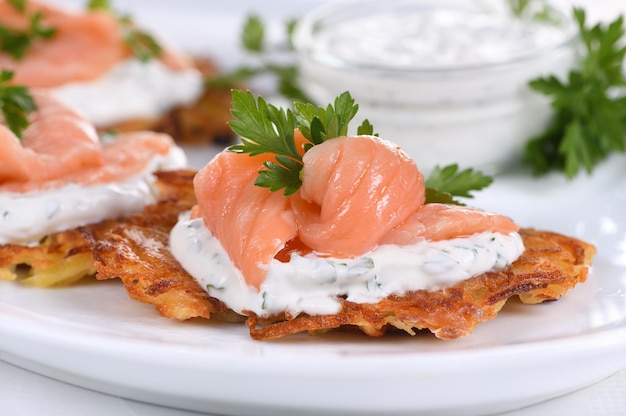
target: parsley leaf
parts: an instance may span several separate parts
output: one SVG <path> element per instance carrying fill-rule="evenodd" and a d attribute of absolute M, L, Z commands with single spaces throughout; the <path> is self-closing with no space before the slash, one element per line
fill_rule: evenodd
<path fill-rule="evenodd" d="M 258 63 L 251 65 L 242 65 L 227 73 L 215 76 L 207 80 L 207 85 L 214 88 L 232 88 L 259 77 L 266 76 L 275 77 L 277 92 L 286 98 L 302 102 L 312 102 L 300 86 L 298 76 L 299 72 L 297 66 L 292 64 L 285 64 L 293 50 L 292 36 L 296 21 L 292 20 L 286 21 L 285 32 L 286 41 L 276 44 L 268 44 L 266 36 L 265 25 L 259 16 L 254 14 L 246 16 L 240 36 L 241 47 Z"/>
<path fill-rule="evenodd" d="M 442 168 L 437 165 L 431 172 L 425 182 L 426 188 L 426 203 L 431 203 L 435 202 L 461 205 L 465 205 L 454 197 L 474 198 L 470 192 L 484 189 L 493 182 L 493 178 L 485 175 L 481 172 L 470 168 L 460 171 L 458 164 L 452 164 Z"/>
<path fill-rule="evenodd" d="M 334 106 L 329 104 L 326 108 L 318 107 L 309 103 L 295 103 L 296 117 L 299 129 L 304 136 L 314 144 L 319 144 L 328 139 L 347 135 L 349 122 L 354 118 L 358 111 L 358 106 L 355 101 L 348 92 L 344 92 L 337 97 L 334 102 Z"/>
<path fill-rule="evenodd" d="M 135 24 L 129 15 L 119 16 L 119 20 L 122 25 L 123 36 L 124 40 L 133 53 L 133 54 L 140 62 L 147 62 L 162 55 L 163 49 L 153 36 L 146 32 L 139 29 Z"/>
<path fill-rule="evenodd" d="M 25 13 L 27 4 L 27 0 L 9 0 L 9 2 L 15 9 L 21 13 Z"/>
<path fill-rule="evenodd" d="M 255 185 L 268 188 L 273 192 L 285 188 L 284 195 L 287 196 L 294 194 L 301 186 L 302 182 L 299 174 L 302 169 L 302 165 L 301 161 L 295 160 L 285 156 L 277 155 L 276 159 L 278 163 L 271 162 L 265 162 L 264 165 L 267 169 L 259 172 L 259 176 L 255 181 Z M 298 175 L 294 175 L 297 171 Z"/>
<path fill-rule="evenodd" d="M 250 52 L 262 52 L 265 48 L 264 44 L 265 38 L 265 28 L 260 18 L 255 15 L 249 15 L 245 21 L 241 35 L 241 41 L 244 49 Z"/>
<path fill-rule="evenodd" d="M 347 91 L 336 98 L 333 105 L 329 105 L 325 108 L 315 106 L 309 103 L 294 102 L 294 112 L 290 109 L 284 110 L 267 103 L 262 97 L 255 98 L 251 92 L 232 90 L 232 107 L 231 112 L 234 118 L 229 123 L 232 130 L 241 137 L 241 144 L 230 146 L 227 150 L 239 153 L 246 153 L 252 156 L 268 153 L 276 154 L 275 160 L 264 163 L 266 170 L 261 170 L 255 184 L 268 188 L 272 191 L 284 189 L 285 197 L 294 193 L 301 187 L 302 158 L 296 146 L 294 134 L 296 127 L 312 143 L 305 148 L 305 152 L 313 145 L 338 136 L 347 135 L 349 122 L 353 119 L 358 110 L 358 106 Z M 366 128 L 373 130 L 371 124 L 367 123 Z"/>
<path fill-rule="evenodd" d="M 90 11 L 95 11 L 108 12 L 116 15 L 121 27 L 123 40 L 131 50 L 134 56 L 141 62 L 146 62 L 161 56 L 163 52 L 163 48 L 152 35 L 147 32 L 140 30 L 135 23 L 130 15 L 117 13 L 114 9 L 110 0 L 89 0 L 86 7 Z"/>
<path fill-rule="evenodd" d="M 540 22 L 547 22 L 558 25 L 563 23 L 563 19 L 549 5 L 549 3 L 544 0 L 508 0 L 509 9 L 510 9 L 513 15 L 519 18 L 525 18 Z"/>
<path fill-rule="evenodd" d="M 311 103 L 294 102 L 294 110 L 283 110 L 268 103 L 261 97 L 256 98 L 251 92 L 232 89 L 232 114 L 234 119 L 229 122 L 232 130 L 241 137 L 241 144 L 231 146 L 226 150 L 253 156 L 269 153 L 274 154 L 274 159 L 263 163 L 265 169 L 260 171 L 254 185 L 268 188 L 273 192 L 283 189 L 285 197 L 293 194 L 303 185 L 300 176 L 303 166 L 302 157 L 296 146 L 294 134 L 296 127 L 304 137 L 310 141 L 304 148 L 305 152 L 315 145 L 320 144 L 327 140 L 348 134 L 348 126 L 358 112 L 358 106 L 348 91 L 341 94 L 332 103 L 325 107 L 317 107 Z M 441 168 L 437 166 L 431 173 L 426 181 L 426 203 L 436 202 L 463 205 L 456 197 L 473 198 L 471 192 L 483 189 L 491 184 L 494 179 L 470 168 L 460 171 L 457 164 Z M 368 120 L 364 120 L 357 130 L 357 134 L 373 135 L 374 128 Z"/>
<path fill-rule="evenodd" d="M 553 76 L 531 80 L 529 84 L 532 89 L 550 97 L 556 114 L 551 124 L 543 134 L 530 139 L 525 148 L 524 162 L 538 175 L 544 174 L 554 170 L 562 172 L 567 178 L 573 178 L 582 170 L 591 173 L 597 164 L 614 152 L 624 152 L 626 148 L 626 96 L 618 92 L 626 86 L 623 67 L 626 48 L 623 44 L 624 31 L 622 15 L 607 25 L 598 24 L 588 28 L 585 23 L 585 11 L 574 7 L 574 15 L 580 30 L 580 36 L 586 52 L 580 68 L 571 71 L 565 83 Z"/>
<path fill-rule="evenodd" d="M 88 4 L 87 5 L 87 10 L 94 11 L 100 11 L 111 12 L 113 9 L 110 1 L 108 0 L 89 0 Z"/>
<path fill-rule="evenodd" d="M 261 97 L 255 98 L 251 92 L 245 92 L 237 90 L 232 90 L 232 108 L 231 113 L 236 118 L 228 123 L 234 132 L 242 137 L 242 144 L 231 146 L 229 150 L 244 153 L 248 153 L 253 156 L 265 153 L 274 153 L 299 159 L 300 157 L 294 142 L 295 119 L 291 110 L 284 111 L 268 103 Z"/>
<path fill-rule="evenodd" d="M 255 182 L 256 185 L 266 187 L 273 191 L 284 189 L 285 196 L 295 193 L 301 185 L 300 172 L 302 168 L 302 160 L 295 144 L 294 133 L 296 126 L 295 116 L 291 110 L 285 111 L 267 103 L 262 97 L 255 98 L 251 92 L 245 92 L 238 90 L 232 90 L 232 107 L 231 112 L 234 118 L 229 123 L 232 130 L 241 137 L 241 144 L 230 146 L 227 150 L 239 153 L 247 153 L 252 156 L 268 153 L 276 154 L 275 161 L 264 162 L 266 170 L 261 171 L 258 178 Z"/>
<path fill-rule="evenodd" d="M 28 16 L 28 27 L 24 30 L 17 29 L 0 24 L 0 49 L 16 60 L 22 59 L 34 41 L 38 39 L 50 39 L 57 33 L 55 28 L 43 25 L 42 20 L 43 14 L 39 11 Z M 26 13 L 26 1 L 11 1 L 12 6 L 22 13 Z"/>
<path fill-rule="evenodd" d="M 9 82 L 13 79 L 13 71 L 3 70 L 0 73 L 0 110 L 6 124 L 9 128 L 17 137 L 21 139 L 23 130 L 28 126 L 28 114 L 36 109 L 34 101 L 27 88 L 19 85 L 10 85 Z"/>
<path fill-rule="evenodd" d="M 357 135 L 371 135 L 378 136 L 378 134 L 374 132 L 374 129 L 373 125 L 368 121 L 370 120 L 365 119 L 362 123 L 357 129 Z"/>

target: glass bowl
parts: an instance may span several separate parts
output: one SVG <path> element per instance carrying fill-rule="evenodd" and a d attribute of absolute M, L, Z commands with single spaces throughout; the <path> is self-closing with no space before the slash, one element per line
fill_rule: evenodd
<path fill-rule="evenodd" d="M 531 1 L 523 12 L 514 13 L 508 0 L 355 0 L 329 2 L 306 15 L 298 22 L 294 34 L 294 43 L 303 88 L 317 104 L 327 104 L 343 91 L 349 91 L 359 105 L 359 118 L 368 118 L 379 135 L 400 145 L 425 172 L 437 165 L 457 163 L 462 167 L 474 167 L 494 174 L 521 159 L 526 141 L 544 130 L 553 114 L 548 99 L 528 87 L 529 80 L 542 76 L 555 75 L 563 80 L 578 61 L 578 29 L 569 7 L 546 1 Z"/>

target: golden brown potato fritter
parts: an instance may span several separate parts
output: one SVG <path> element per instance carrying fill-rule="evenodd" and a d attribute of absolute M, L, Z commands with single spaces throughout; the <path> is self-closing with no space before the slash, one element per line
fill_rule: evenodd
<path fill-rule="evenodd" d="M 87 276 L 94 276 L 95 270 L 91 247 L 94 240 L 103 236 L 110 230 L 120 224 L 119 220 L 113 219 L 48 235 L 37 245 L 0 244 L 0 280 L 14 280 L 20 277 L 20 282 L 40 287 L 58 286 L 71 284 Z M 147 207 L 145 211 L 146 215 L 152 213 L 153 223 L 164 228 L 171 227 L 177 220 L 177 212 L 169 209 L 170 205 L 176 207 L 179 211 L 189 209 L 196 200 L 190 184 L 196 172 L 192 170 L 156 172 L 157 181 L 156 185 L 161 194 L 159 203 Z M 138 221 L 146 217 L 130 218 Z"/>
<path fill-rule="evenodd" d="M 557 299 L 577 284 L 586 280 L 590 263 L 596 251 L 594 246 L 579 240 L 555 233 L 522 228 L 521 234 L 527 249 L 515 263 L 501 271 L 485 273 L 437 291 L 417 291 L 398 296 L 391 296 L 375 304 L 357 304 L 342 299 L 342 309 L 338 314 L 313 316 L 302 314 L 295 316 L 284 314 L 267 318 L 259 317 L 252 313 L 248 314 L 246 321 L 252 337 L 258 340 L 274 339 L 305 331 L 312 333 L 347 326 L 357 327 L 367 335 L 380 336 L 393 326 L 414 335 L 416 329 L 428 329 L 441 339 L 452 339 L 469 335 L 477 324 L 494 318 L 508 299 L 517 295 L 525 304 Z M 120 278 L 132 299 L 156 305 L 157 311 L 164 317 L 182 319 L 197 317 L 236 320 L 242 318 L 228 309 L 222 302 L 209 296 L 177 262 L 167 248 L 170 229 L 174 224 L 179 213 L 189 209 L 194 203 L 190 172 L 188 177 L 171 174 L 169 178 L 160 177 L 166 198 L 101 236 L 91 236 L 99 279 Z"/>
<path fill-rule="evenodd" d="M 183 320 L 195 317 L 209 318 L 214 317 L 230 321 L 242 318 L 230 310 L 221 302 L 209 296 L 185 271 L 172 256 L 168 249 L 169 231 L 177 222 L 179 214 L 188 210 L 196 203 L 192 182 L 195 171 L 191 170 L 157 172 L 157 184 L 163 197 L 155 204 L 147 206 L 141 214 L 130 216 L 105 230 L 90 228 L 83 228 L 86 237 L 92 244 L 98 280 L 121 278 L 130 297 L 135 300 L 156 305 L 158 313 L 165 317 Z"/>
<path fill-rule="evenodd" d="M 31 246 L 12 244 L 0 245 L 0 280 L 14 280 L 21 276 L 21 282 L 41 287 L 71 284 L 87 275 L 93 275 L 95 271 L 90 247 L 80 230 L 74 229 L 46 236 L 39 245 Z"/>
<path fill-rule="evenodd" d="M 525 303 L 537 303 L 548 300 L 556 300 L 577 284 L 586 281 L 590 262 L 595 253 L 595 247 L 582 241 L 551 232 L 522 229 L 521 233 L 526 249 L 520 258 L 510 266 L 498 272 L 488 272 L 436 291 L 414 291 L 401 296 L 391 296 L 375 304 L 357 304 L 342 300 L 343 309 L 337 314 L 316 316 L 300 315 L 296 317 L 280 316 L 264 319 L 251 314 L 247 321 L 252 337 L 261 340 L 272 339 L 296 332 L 321 330 L 348 325 L 355 326 L 370 336 L 382 336 L 389 327 L 395 327 L 414 335 L 414 329 L 428 329 L 441 339 L 452 339 L 469 335 L 477 324 L 494 318 L 508 299 L 517 295 Z"/>

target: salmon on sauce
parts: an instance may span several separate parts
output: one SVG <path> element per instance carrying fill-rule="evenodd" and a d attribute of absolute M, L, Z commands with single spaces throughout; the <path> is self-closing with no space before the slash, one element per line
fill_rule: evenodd
<path fill-rule="evenodd" d="M 335 138 L 312 148 L 303 157 L 302 186 L 299 192 L 291 201 L 299 227 L 298 236 L 302 242 L 318 253 L 339 257 L 353 257 L 361 255 L 377 246 L 381 238 L 389 231 L 397 226 L 425 202 L 424 179 L 412 160 L 395 145 L 374 137 L 361 136 Z"/>
<path fill-rule="evenodd" d="M 101 144 L 94 127 L 75 111 L 57 101 L 46 92 L 41 90 L 31 90 L 38 109 L 29 115 L 29 126 L 25 129 L 22 141 L 4 125 L 0 124 L 0 192 L 25 192 L 57 188 L 69 183 L 87 185 L 97 183 L 115 182 L 126 178 L 142 170 L 155 155 L 166 155 L 173 147 L 173 141 L 168 135 L 150 132 L 139 132 L 122 134 L 108 144 Z"/>
<path fill-rule="evenodd" d="M 124 40 L 124 30 L 117 16 L 111 13 L 98 11 L 70 12 L 36 1 L 28 1 L 26 13 L 19 12 L 7 1 L 1 1 L 0 6 L 0 24 L 16 29 L 23 30 L 29 25 L 29 16 L 39 11 L 42 15 L 41 23 L 44 27 L 56 29 L 54 36 L 49 39 L 35 39 L 22 59 L 17 60 L 0 50 L 0 68 L 12 70 L 15 74 L 13 80 L 15 84 L 25 85 L 34 88 L 51 88 L 73 82 L 90 81 L 98 78 L 108 71 L 116 64 L 132 56 L 132 52 Z M 175 50 L 167 49 L 160 58 L 166 65 L 175 70 L 191 67 L 192 63 L 189 58 Z"/>
<path fill-rule="evenodd" d="M 483 232 L 512 233 L 520 228 L 505 216 L 488 213 L 475 209 L 437 204 L 425 204 L 425 188 L 423 176 L 413 161 L 395 145 L 373 136 L 356 136 L 331 139 L 311 148 L 303 157 L 302 186 L 297 193 L 289 197 L 254 185 L 258 172 L 263 169 L 263 162 L 273 158 L 267 155 L 251 157 L 243 154 L 223 152 L 199 172 L 194 183 L 199 205 L 194 208 L 194 215 L 202 217 L 207 228 L 217 237 L 248 284 L 258 289 L 265 278 L 269 263 L 275 258 L 286 262 L 291 250 L 303 254 L 314 252 L 319 255 L 341 258 L 353 258 L 361 256 L 381 244 L 409 245 L 424 241 L 433 241 L 464 237 Z"/>
<path fill-rule="evenodd" d="M 244 276 L 248 284 L 258 289 L 263 281 L 267 272 L 267 266 L 286 243 L 296 237 L 297 231 L 295 219 L 288 199 L 278 192 L 272 192 L 268 189 L 254 185 L 259 170 L 263 168 L 262 162 L 271 159 L 265 155 L 252 157 L 230 152 L 222 152 L 194 177 L 194 185 L 198 203 L 193 212 L 193 217 L 202 217 L 206 226 L 227 251 L 231 260 Z"/>

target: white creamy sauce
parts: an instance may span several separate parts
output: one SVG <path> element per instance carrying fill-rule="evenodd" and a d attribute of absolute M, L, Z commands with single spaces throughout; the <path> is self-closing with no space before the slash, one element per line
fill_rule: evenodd
<path fill-rule="evenodd" d="M 181 148 L 175 147 L 165 156 L 159 155 L 153 157 L 144 170 L 120 182 L 96 184 L 84 186 L 70 183 L 61 188 L 23 193 L 0 193 L 0 244 L 37 244 L 40 239 L 48 234 L 99 221 L 108 218 L 112 218 L 139 211 L 145 206 L 156 200 L 155 189 L 153 188 L 154 178 L 152 174 L 155 170 L 181 168 L 186 166 L 186 157 Z"/>
<path fill-rule="evenodd" d="M 55 96 L 66 104 L 79 111 L 97 126 L 109 126 L 126 120 L 155 118 L 173 107 L 193 103 L 203 91 L 203 77 L 200 72 L 193 68 L 180 71 L 172 70 L 159 61 L 154 59 L 144 63 L 134 59 L 128 59 L 117 64 L 105 75 L 95 81 L 70 83 L 52 90 Z"/>
<path fill-rule="evenodd" d="M 500 14 L 492 14 L 460 9 L 431 9 L 413 13 L 403 14 L 397 13 L 355 18 L 348 24 L 340 24 L 324 27 L 315 36 L 315 48 L 321 56 L 350 64 L 367 66 L 371 64 L 378 67 L 382 61 L 387 68 L 416 68 L 459 67 L 490 63 L 504 62 L 559 43 L 564 37 L 564 30 L 557 26 L 529 20 L 523 20 L 513 17 L 505 18 Z"/>
<path fill-rule="evenodd" d="M 362 257 L 354 259 L 324 258 L 311 254 L 305 256 L 293 255 L 288 264 L 273 260 L 269 266 L 268 274 L 259 291 L 246 284 L 241 273 L 233 264 L 219 241 L 205 227 L 201 218 L 190 219 L 188 214 L 183 214 L 170 234 L 170 251 L 179 262 L 211 296 L 221 300 L 235 311 L 250 310 L 262 316 L 288 311 L 292 314 L 306 313 L 313 315 L 336 313 L 341 309 L 337 297 L 344 296 L 350 301 L 358 303 L 374 303 L 392 294 L 402 294 L 408 291 L 440 289 L 486 271 L 502 269 L 517 259 L 525 249 L 520 234 L 481 233 L 470 237 L 437 242 L 423 242 L 409 246 L 382 245 Z"/>

